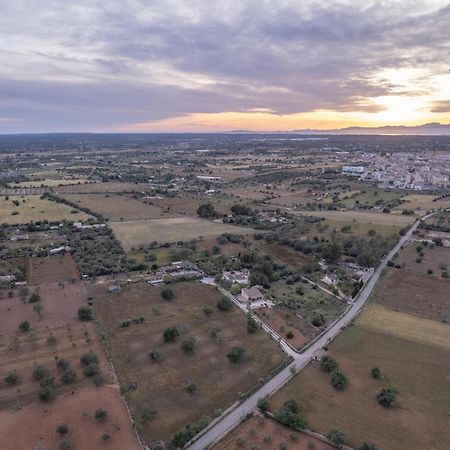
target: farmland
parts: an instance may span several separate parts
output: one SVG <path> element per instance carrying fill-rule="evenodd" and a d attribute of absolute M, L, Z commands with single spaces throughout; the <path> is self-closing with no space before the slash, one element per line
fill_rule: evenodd
<path fill-rule="evenodd" d="M 227 232 L 237 234 L 247 234 L 252 231 L 248 228 L 218 223 L 202 219 L 191 217 L 183 217 L 179 218 L 146 220 L 127 221 L 112 223 L 111 226 L 114 231 L 116 236 L 121 242 L 125 249 L 128 250 L 141 244 L 148 244 L 154 241 L 163 243 L 166 242 L 174 242 L 182 240 L 187 241 L 193 239 L 215 237 Z"/>
<path fill-rule="evenodd" d="M 247 334 L 245 316 L 234 307 L 229 311 L 219 311 L 215 305 L 221 295 L 214 289 L 197 283 L 176 283 L 172 287 L 175 296 L 173 300 L 167 301 L 161 298 L 159 287 L 151 287 L 145 284 L 137 284 L 124 287 L 120 293 L 109 294 L 104 285 L 92 286 L 90 294 L 94 299 L 94 308 L 101 327 L 106 333 L 107 339 L 121 384 L 134 416 L 142 429 L 142 434 L 146 442 L 162 439 L 168 441 L 177 430 L 189 422 L 197 421 L 204 413 L 213 418 L 219 409 L 224 409 L 283 362 L 284 358 L 277 346 L 265 333 Z M 243 347 L 250 359 L 241 363 L 232 364 L 225 355 L 235 346 Z M 165 328 L 175 325 L 181 335 L 172 343 L 164 343 L 162 334 Z M 184 353 L 180 347 L 180 342 L 193 336 L 197 343 L 195 352 L 189 355 Z M 144 316 L 145 324 L 119 328 L 121 321 Z M 156 412 L 153 419 L 146 422 L 141 418 L 146 406 Z M 161 361 L 153 361 L 149 354 L 153 349 L 161 354 Z M 204 307 L 212 308 L 212 312 L 205 316 Z M 138 387 L 129 390 L 130 385 Z"/>
<path fill-rule="evenodd" d="M 348 378 L 348 387 L 343 391 L 337 391 L 330 386 L 329 375 L 319 368 L 318 363 L 312 363 L 279 392 L 271 401 L 272 410 L 278 408 L 285 399 L 293 398 L 297 400 L 313 429 L 326 434 L 331 428 L 337 428 L 347 435 L 351 446 L 358 446 L 364 441 L 374 442 L 378 450 L 419 450 L 431 448 L 438 450 L 448 449 L 450 441 L 450 430 L 445 424 L 448 420 L 448 373 L 450 369 L 449 329 L 447 325 L 410 316 L 404 321 L 405 315 L 398 313 L 393 315 L 383 308 L 368 308 L 353 326 L 344 331 L 330 347 L 330 354 L 338 362 L 340 369 Z M 386 410 L 377 403 L 375 397 L 381 388 L 394 384 L 399 393 L 395 407 Z M 371 379 L 370 372 L 373 366 L 379 367 L 383 376 L 382 380 Z M 433 335 L 437 330 L 440 337 L 435 341 Z M 424 367 L 430 368 L 424 377 Z M 401 329 L 397 330 L 398 324 L 402 324 Z"/>
<path fill-rule="evenodd" d="M 35 285 L 45 283 L 66 282 L 78 280 L 79 274 L 75 263 L 71 255 L 67 254 L 59 255 L 37 258 L 29 258 L 26 260 L 25 273 L 28 284 Z"/>
<path fill-rule="evenodd" d="M 84 183 L 88 183 L 88 180 L 78 179 L 56 179 L 47 178 L 43 179 L 39 179 L 27 181 L 19 182 L 11 184 L 11 188 L 18 188 L 39 187 L 55 187 L 62 186 L 79 185 Z"/>
<path fill-rule="evenodd" d="M 98 213 L 112 221 L 148 219 L 156 219 L 171 216 L 158 207 L 146 204 L 130 197 L 124 195 L 104 194 L 67 194 L 63 196 L 68 200 Z"/>
<path fill-rule="evenodd" d="M 0 223 L 15 224 L 24 224 L 31 221 L 36 222 L 46 220 L 50 222 L 58 222 L 63 220 L 74 221 L 85 220 L 90 217 L 88 214 L 74 209 L 67 205 L 43 199 L 39 196 L 35 195 L 20 197 L 21 196 L 0 197 Z"/>

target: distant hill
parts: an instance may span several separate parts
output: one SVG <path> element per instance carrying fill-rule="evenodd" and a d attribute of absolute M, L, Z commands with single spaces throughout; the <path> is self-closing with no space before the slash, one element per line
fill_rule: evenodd
<path fill-rule="evenodd" d="M 395 134 L 398 135 L 450 135 L 450 124 L 430 123 L 416 126 L 394 126 L 372 127 L 349 127 L 340 129 L 318 130 L 311 129 L 297 130 L 293 130 L 294 133 L 307 134 L 346 134 L 375 135 Z"/>

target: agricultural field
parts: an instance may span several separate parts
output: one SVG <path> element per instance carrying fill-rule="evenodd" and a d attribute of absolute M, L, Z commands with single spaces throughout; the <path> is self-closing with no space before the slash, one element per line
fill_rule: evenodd
<path fill-rule="evenodd" d="M 129 250 L 142 244 L 146 245 L 154 241 L 162 243 L 166 242 L 187 241 L 194 239 L 217 237 L 224 233 L 243 234 L 249 234 L 252 230 L 246 227 L 241 227 L 219 223 L 203 219 L 191 217 L 147 220 L 128 221 L 111 223 L 111 226 L 117 238 L 122 244 L 125 249 Z"/>
<path fill-rule="evenodd" d="M 101 214 L 108 219 L 112 221 L 151 219 L 157 219 L 170 216 L 169 214 L 159 207 L 150 205 L 125 195 L 103 194 L 66 194 L 64 198 L 81 206 Z"/>
<path fill-rule="evenodd" d="M 305 216 L 323 217 L 333 221 L 359 223 L 375 225 L 391 225 L 404 227 L 413 223 L 415 219 L 414 216 L 409 216 L 398 213 L 388 213 L 352 210 L 343 211 L 325 210 L 323 211 L 299 211 L 297 212 Z"/>
<path fill-rule="evenodd" d="M 197 251 L 208 251 L 212 252 L 215 247 L 219 247 L 219 254 L 227 256 L 237 256 L 241 253 L 246 251 L 246 246 L 242 243 L 235 243 L 228 241 L 224 244 L 220 244 L 216 238 L 208 238 L 197 241 Z M 244 236 L 244 239 L 250 239 L 250 236 Z"/>
<path fill-rule="evenodd" d="M 386 205 L 392 203 L 400 203 L 402 195 L 402 193 L 400 192 L 373 190 L 369 191 L 354 193 L 346 193 L 340 195 L 339 203 L 344 204 L 346 208 L 363 208 L 365 207 L 372 208 L 379 204 Z"/>
<path fill-rule="evenodd" d="M 264 253 L 269 255 L 279 262 L 285 264 L 289 266 L 294 270 L 300 270 L 306 266 L 313 264 L 315 262 L 314 258 L 292 248 L 287 246 L 276 243 L 266 243 L 263 239 L 258 241 L 253 241 L 252 245 L 260 250 Z"/>
<path fill-rule="evenodd" d="M 73 185 L 59 186 L 54 188 L 54 191 L 58 194 L 78 194 L 101 193 L 113 193 L 132 192 L 136 190 L 142 190 L 145 186 L 132 183 L 110 182 L 89 182 L 89 183 Z"/>
<path fill-rule="evenodd" d="M 11 188 L 18 188 L 41 187 L 49 187 L 51 188 L 60 186 L 79 185 L 84 183 L 88 183 L 90 181 L 83 179 L 55 179 L 48 178 L 44 179 L 39 179 L 21 182 L 11 183 Z"/>
<path fill-rule="evenodd" d="M 46 283 L 65 282 L 74 281 L 79 279 L 79 273 L 75 262 L 70 254 L 61 254 L 52 256 L 36 258 L 27 258 L 25 268 L 25 274 L 26 280 L 29 285 L 36 285 Z"/>
<path fill-rule="evenodd" d="M 302 432 L 295 432 L 271 419 L 260 415 L 255 414 L 240 424 L 215 445 L 212 448 L 212 450 L 237 450 L 244 449 L 249 450 L 253 448 L 269 449 L 279 449 L 282 444 L 286 444 L 288 449 L 293 450 L 331 450 L 337 447 Z"/>
<path fill-rule="evenodd" d="M 230 213 L 230 200 L 223 198 L 214 198 L 182 197 L 173 198 L 151 199 L 148 202 L 165 210 L 168 209 L 172 213 L 184 215 L 197 216 L 197 210 L 201 204 L 208 203 L 208 202 L 213 204 L 215 209 L 219 215 L 226 215 Z"/>
<path fill-rule="evenodd" d="M 215 304 L 221 297 L 215 288 L 195 282 L 184 282 L 170 285 L 174 295 L 173 300 L 162 300 L 160 287 L 152 287 L 143 283 L 124 286 L 120 292 L 112 294 L 107 291 L 107 285 L 91 285 L 90 294 L 93 299 L 95 313 L 100 326 L 104 330 L 121 385 L 145 442 L 150 443 L 160 438 L 168 442 L 176 431 L 190 422 L 198 421 L 205 414 L 212 418 L 250 389 L 262 378 L 281 365 L 285 359 L 277 344 L 261 331 L 251 334 L 246 331 L 246 317 L 234 305 L 230 311 L 220 311 Z M 234 346 L 246 350 L 242 362 L 232 363 L 226 356 Z M 165 342 L 162 332 L 169 327 L 175 327 L 179 335 L 173 342 Z M 190 338 L 195 338 L 195 347 L 192 354 L 185 353 L 179 345 Z M 145 322 L 121 327 L 121 321 L 143 317 Z M 145 411 L 153 413 L 146 418 Z"/>
<path fill-rule="evenodd" d="M 341 220 L 340 218 L 337 220 L 331 219 L 327 219 L 315 225 L 316 230 L 312 230 L 309 235 L 315 235 L 322 234 L 329 235 L 333 232 L 341 232 L 344 227 L 344 229 L 350 227 L 350 232 L 356 236 L 367 237 L 370 231 L 373 230 L 380 236 L 385 237 L 389 237 L 395 234 L 396 236 L 403 226 L 403 225 L 384 224 L 359 221 L 355 222 L 351 220 Z"/>
<path fill-rule="evenodd" d="M 437 200 L 438 196 L 433 195 L 421 194 L 410 194 L 402 197 L 403 204 L 393 209 L 406 209 L 413 210 L 417 212 L 423 212 L 429 210 L 442 209 L 450 207 L 450 198 L 443 199 L 441 200 Z"/>
<path fill-rule="evenodd" d="M 312 363 L 276 394 L 270 403 L 272 410 L 276 410 L 286 399 L 295 398 L 307 418 L 310 428 L 324 434 L 333 429 L 339 429 L 347 435 L 350 447 L 356 447 L 365 441 L 373 442 L 378 450 L 419 450 L 428 449 L 445 450 L 450 447 L 450 429 L 448 425 L 449 400 L 448 393 L 448 374 L 450 370 L 450 329 L 448 325 L 389 310 L 379 306 L 367 308 L 353 326 L 349 327 L 331 344 L 329 353 L 337 362 L 341 371 L 347 376 L 348 384 L 344 391 L 337 391 L 330 384 L 330 374 L 323 371 L 317 362 Z M 392 385 L 398 390 L 398 396 L 393 408 L 384 408 L 377 403 L 376 396 L 382 388 Z M 381 368 L 382 379 L 373 379 L 370 374 L 373 367 Z"/>
<path fill-rule="evenodd" d="M 62 203 L 58 203 L 44 199 L 36 195 L 32 195 L 22 197 L 18 196 L 0 197 L 0 223 L 15 224 L 25 224 L 31 221 L 36 222 L 46 220 L 50 222 L 57 222 L 65 220 L 72 221 L 79 221 L 88 220 L 91 216 Z"/>

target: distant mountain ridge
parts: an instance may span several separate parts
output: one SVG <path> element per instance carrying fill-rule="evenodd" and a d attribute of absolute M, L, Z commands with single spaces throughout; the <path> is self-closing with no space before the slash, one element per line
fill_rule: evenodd
<path fill-rule="evenodd" d="M 450 124 L 430 123 L 414 126 L 393 126 L 371 127 L 350 127 L 338 129 L 321 130 L 309 129 L 292 130 L 293 133 L 306 134 L 361 134 L 368 135 L 373 134 L 378 135 L 387 134 L 410 135 L 450 135 Z"/>

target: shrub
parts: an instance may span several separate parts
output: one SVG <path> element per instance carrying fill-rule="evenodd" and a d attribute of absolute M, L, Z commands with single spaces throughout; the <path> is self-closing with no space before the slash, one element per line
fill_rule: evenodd
<path fill-rule="evenodd" d="M 161 296 L 163 299 L 168 301 L 173 299 L 174 298 L 174 294 L 172 290 L 172 289 L 166 287 L 161 290 Z"/>
<path fill-rule="evenodd" d="M 243 348 L 234 346 L 231 350 L 227 355 L 228 359 L 233 363 L 238 363 L 243 361 L 245 357 L 245 351 Z"/>
<path fill-rule="evenodd" d="M 109 440 L 111 436 L 107 433 L 104 433 L 102 436 L 102 440 L 105 441 L 105 442 Z"/>
<path fill-rule="evenodd" d="M 31 325 L 29 321 L 25 320 L 20 323 L 18 329 L 22 332 L 27 332 L 31 329 Z"/>
<path fill-rule="evenodd" d="M 330 373 L 337 369 L 338 366 L 335 360 L 332 358 L 328 356 L 323 356 L 321 359 L 321 368 L 326 372 Z"/>
<path fill-rule="evenodd" d="M 193 394 L 196 392 L 197 392 L 198 386 L 194 383 L 189 383 L 185 388 L 185 389 L 188 393 Z"/>
<path fill-rule="evenodd" d="M 203 313 L 207 316 L 211 316 L 213 312 L 213 309 L 209 306 L 205 306 L 203 309 Z"/>
<path fill-rule="evenodd" d="M 46 367 L 39 365 L 37 366 L 36 366 L 32 373 L 34 378 L 37 380 L 41 380 L 43 378 L 48 376 L 49 375 L 49 371 Z"/>
<path fill-rule="evenodd" d="M 29 299 L 29 303 L 36 303 L 40 301 L 41 299 L 39 294 L 35 292 L 35 293 L 32 294 Z"/>
<path fill-rule="evenodd" d="M 269 410 L 269 399 L 266 397 L 262 397 L 257 400 L 257 406 L 261 411 L 265 412 Z"/>
<path fill-rule="evenodd" d="M 193 354 L 196 348 L 196 340 L 194 337 L 190 337 L 182 342 L 181 345 L 182 350 L 187 354 Z"/>
<path fill-rule="evenodd" d="M 338 430 L 334 429 L 327 434 L 327 438 L 332 442 L 337 445 L 342 445 L 346 443 L 346 435 L 342 432 Z"/>
<path fill-rule="evenodd" d="M 378 403 L 384 407 L 387 408 L 391 407 L 394 403 L 396 398 L 397 392 L 395 388 L 394 387 L 390 387 L 388 388 L 383 388 L 379 394 L 377 396 Z"/>
<path fill-rule="evenodd" d="M 365 442 L 360 446 L 359 446 L 357 450 L 377 450 L 374 444 L 370 444 L 366 442 Z"/>
<path fill-rule="evenodd" d="M 53 386 L 47 385 L 42 388 L 39 393 L 39 397 L 42 401 L 47 402 L 49 402 L 53 400 L 55 396 L 55 393 L 52 387 Z"/>
<path fill-rule="evenodd" d="M 64 371 L 61 377 L 61 379 L 63 383 L 68 384 L 74 382 L 76 379 L 76 375 L 74 371 L 70 369 L 66 369 L 68 370 Z"/>
<path fill-rule="evenodd" d="M 94 417 L 99 421 L 101 421 L 105 420 L 108 414 L 108 413 L 105 409 L 99 408 L 98 408 L 95 413 Z"/>
<path fill-rule="evenodd" d="M 174 326 L 167 328 L 163 333 L 163 337 L 165 342 L 171 342 L 175 340 L 179 335 L 179 333 L 178 329 Z"/>
<path fill-rule="evenodd" d="M 289 400 L 285 401 L 278 411 L 274 414 L 275 419 L 280 423 L 296 430 L 301 430 L 306 427 L 307 423 L 305 418 L 300 414 L 298 406 L 294 399 Z"/>
<path fill-rule="evenodd" d="M 141 419 L 144 424 L 152 420 L 153 420 L 156 415 L 156 411 L 152 409 L 147 405 L 143 408 L 141 415 Z"/>
<path fill-rule="evenodd" d="M 80 357 L 80 362 L 85 366 L 87 366 L 94 363 L 98 363 L 98 358 L 96 354 L 92 351 L 89 351 L 89 352 L 85 354 Z"/>
<path fill-rule="evenodd" d="M 182 447 L 191 439 L 209 424 L 211 421 L 210 417 L 206 416 L 202 416 L 198 422 L 189 423 L 174 434 L 172 441 L 177 447 Z"/>
<path fill-rule="evenodd" d="M 83 369 L 83 374 L 87 377 L 92 377 L 98 373 L 98 365 L 94 363 L 91 363 Z"/>
<path fill-rule="evenodd" d="M 63 424 L 62 424 L 58 426 L 56 430 L 58 434 L 60 434 L 62 436 L 68 433 L 69 430 L 68 429 L 67 425 Z"/>
<path fill-rule="evenodd" d="M 379 368 L 377 367 L 373 367 L 371 371 L 371 374 L 372 378 L 377 379 L 381 378 L 381 372 Z"/>
<path fill-rule="evenodd" d="M 59 443 L 58 448 L 60 450 L 70 450 L 71 448 L 71 446 L 68 440 L 65 439 Z"/>
<path fill-rule="evenodd" d="M 78 316 L 79 320 L 84 321 L 89 321 L 93 319 L 93 316 L 91 308 L 87 307 L 80 307 L 78 311 Z"/>
<path fill-rule="evenodd" d="M 325 315 L 319 310 L 315 310 L 317 311 L 313 311 L 312 316 L 311 323 L 316 327 L 320 327 L 324 325 L 326 320 L 325 317 Z"/>
<path fill-rule="evenodd" d="M 11 372 L 3 378 L 4 382 L 12 386 L 12 385 L 16 385 L 19 381 L 19 377 L 17 373 L 13 372 Z"/>
<path fill-rule="evenodd" d="M 70 364 L 69 363 L 66 359 L 62 358 L 59 358 L 56 363 L 57 367 L 59 370 L 64 372 L 65 371 L 68 369 L 69 369 Z"/>
<path fill-rule="evenodd" d="M 256 321 L 249 315 L 247 317 L 247 332 L 250 334 L 256 333 L 258 330 L 258 325 Z"/>
<path fill-rule="evenodd" d="M 331 384 L 334 388 L 338 390 L 344 390 L 347 384 L 347 379 L 344 374 L 338 371 L 334 371 L 331 376 Z"/>
<path fill-rule="evenodd" d="M 222 297 L 217 303 L 217 306 L 219 310 L 223 311 L 227 311 L 231 310 L 232 306 L 233 305 L 231 300 L 226 297 Z"/>
<path fill-rule="evenodd" d="M 105 380 L 102 374 L 98 372 L 98 373 L 95 374 L 93 379 L 94 385 L 98 387 L 99 386 L 103 385 L 105 382 Z"/>
<path fill-rule="evenodd" d="M 294 333 L 292 331 L 288 331 L 286 334 L 286 338 L 288 339 L 292 339 L 294 337 Z"/>
<path fill-rule="evenodd" d="M 162 352 L 158 349 L 153 349 L 149 354 L 149 358 L 150 356 L 151 360 L 156 362 L 160 362 L 163 360 L 163 356 Z"/>

